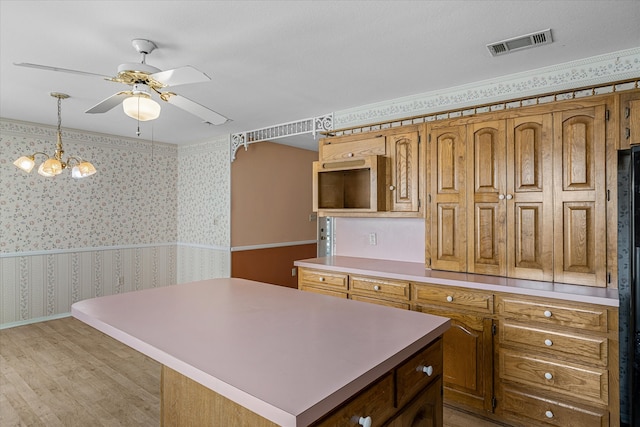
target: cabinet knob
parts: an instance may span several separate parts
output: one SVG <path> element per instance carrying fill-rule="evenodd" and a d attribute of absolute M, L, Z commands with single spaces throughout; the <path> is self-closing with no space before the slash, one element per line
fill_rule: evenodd
<path fill-rule="evenodd" d="M 323 277 L 319 277 L 319 279 L 317 279 L 321 282 L 324 282 L 325 280 L 325 278 Z"/>
<path fill-rule="evenodd" d="M 554 417 L 554 415 L 552 411 L 548 410 L 545 412 L 545 416 L 550 419 Z"/>
<path fill-rule="evenodd" d="M 347 157 L 352 157 L 355 155 L 353 153 L 349 153 L 348 152 Z"/>
<path fill-rule="evenodd" d="M 426 366 L 422 367 L 422 372 L 426 374 L 427 376 L 431 376 L 433 373 L 433 366 L 429 365 L 430 366 Z"/>
<path fill-rule="evenodd" d="M 505 195 L 501 194 L 498 195 L 499 200 L 503 200 L 505 199 Z"/>
<path fill-rule="evenodd" d="M 507 200 L 509 200 L 513 199 L 513 195 L 509 194 L 507 194 L 506 197 Z"/>
<path fill-rule="evenodd" d="M 380 286 L 379 285 L 375 285 L 373 289 L 376 291 L 379 291 L 380 290 Z"/>
<path fill-rule="evenodd" d="M 360 417 L 358 421 L 358 424 L 364 427 L 371 427 L 372 424 L 372 420 L 370 416 L 366 416 L 368 417 Z"/>
<path fill-rule="evenodd" d="M 543 313 L 545 317 L 550 318 L 552 316 L 552 312 L 548 310 L 545 310 L 544 313 Z"/>
<path fill-rule="evenodd" d="M 451 302 L 453 301 L 453 297 L 449 295 L 449 296 L 446 297 L 447 302 Z"/>
<path fill-rule="evenodd" d="M 395 186 L 394 185 L 390 185 L 389 189 L 390 191 L 394 191 L 395 190 Z"/>
<path fill-rule="evenodd" d="M 547 346 L 552 346 L 553 344 L 552 340 L 548 339 L 545 339 L 544 344 Z"/>
<path fill-rule="evenodd" d="M 550 373 L 548 372 L 544 374 L 545 379 L 549 380 L 553 379 L 553 375 Z"/>

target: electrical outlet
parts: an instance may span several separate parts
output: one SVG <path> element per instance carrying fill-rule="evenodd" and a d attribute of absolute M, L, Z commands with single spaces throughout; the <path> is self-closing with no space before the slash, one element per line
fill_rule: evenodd
<path fill-rule="evenodd" d="M 376 233 L 372 233 L 374 232 L 370 233 L 369 234 L 369 245 L 377 245 L 377 237 Z"/>
<path fill-rule="evenodd" d="M 124 277 L 120 276 L 122 277 L 119 277 L 119 285 L 122 286 L 124 285 Z"/>
<path fill-rule="evenodd" d="M 293 267 L 291 271 L 291 275 L 294 276 L 296 276 L 297 272 L 297 271 L 296 267 Z"/>
<path fill-rule="evenodd" d="M 309 216 L 309 222 L 312 222 L 317 220 L 317 213 L 311 213 Z"/>

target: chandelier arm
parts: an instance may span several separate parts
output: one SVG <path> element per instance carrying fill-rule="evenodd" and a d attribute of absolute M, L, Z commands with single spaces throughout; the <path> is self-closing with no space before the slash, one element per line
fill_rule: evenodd
<path fill-rule="evenodd" d="M 51 158 L 51 156 L 43 152 L 36 152 L 31 155 L 31 158 L 32 156 L 35 160 L 35 156 L 39 154 L 46 156 L 47 158 Z"/>
<path fill-rule="evenodd" d="M 66 165 L 70 167 L 71 165 L 71 163 L 70 163 L 72 160 L 76 162 L 76 164 L 79 164 L 83 162 L 82 158 L 78 156 L 69 156 L 68 158 L 67 156 L 66 162 L 65 160 Z"/>

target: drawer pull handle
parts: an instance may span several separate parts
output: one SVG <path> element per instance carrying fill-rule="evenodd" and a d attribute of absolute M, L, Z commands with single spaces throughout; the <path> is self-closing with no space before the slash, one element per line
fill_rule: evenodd
<path fill-rule="evenodd" d="M 449 295 L 449 296 L 446 297 L 447 302 L 451 302 L 453 301 L 453 297 Z"/>
<path fill-rule="evenodd" d="M 364 427 L 371 427 L 372 423 L 372 420 L 370 416 L 365 417 L 360 417 L 358 423 L 360 425 Z"/>
<path fill-rule="evenodd" d="M 553 375 L 550 373 L 548 372 L 544 374 L 545 378 L 548 380 L 549 380 L 553 379 Z"/>
<path fill-rule="evenodd" d="M 544 312 L 544 316 L 548 318 L 550 318 L 552 316 L 552 312 L 548 310 L 545 310 Z"/>
<path fill-rule="evenodd" d="M 554 415 L 552 411 L 548 410 L 545 412 L 545 416 L 550 419 L 554 417 Z"/>
<path fill-rule="evenodd" d="M 394 185 L 390 185 L 389 189 L 390 191 L 394 191 L 395 190 L 395 186 Z"/>
<path fill-rule="evenodd" d="M 380 286 L 379 285 L 375 285 L 374 288 L 375 291 L 379 291 L 380 290 Z"/>
<path fill-rule="evenodd" d="M 553 342 L 549 339 L 545 339 L 544 343 L 545 343 L 546 346 L 552 346 L 553 344 Z"/>
<path fill-rule="evenodd" d="M 431 376 L 433 373 L 433 366 L 429 365 L 430 366 L 425 366 L 421 369 L 423 373 L 424 373 L 428 376 Z"/>
<path fill-rule="evenodd" d="M 321 282 L 324 282 L 325 280 L 325 278 L 323 277 L 319 277 L 319 279 L 317 279 Z"/>

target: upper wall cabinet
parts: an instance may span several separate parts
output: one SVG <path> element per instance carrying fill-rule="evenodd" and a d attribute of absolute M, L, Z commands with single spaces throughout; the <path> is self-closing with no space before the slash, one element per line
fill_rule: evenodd
<path fill-rule="evenodd" d="M 530 114 L 504 113 L 431 124 L 427 127 L 430 179 L 427 197 L 426 266 L 430 268 L 510 277 L 530 280 L 553 281 L 594 286 L 607 286 L 607 187 L 605 150 L 607 145 L 605 104 L 585 106 L 574 102 L 555 111 L 549 107 L 533 109 Z"/>
<path fill-rule="evenodd" d="M 423 217 L 424 213 L 421 202 L 422 181 L 424 174 L 421 168 L 421 151 L 420 136 L 422 126 L 413 125 L 395 129 L 389 129 L 345 136 L 324 138 L 319 141 L 319 160 L 314 166 L 314 209 L 322 216 L 369 216 L 398 217 Z M 338 199 L 346 192 L 359 194 L 371 203 L 364 209 L 362 203 L 343 203 Z M 365 180 L 363 172 L 356 173 L 350 172 L 351 166 L 356 167 L 366 159 L 369 164 L 377 164 L 378 168 L 371 169 Z M 344 180 L 352 182 L 341 191 Z M 325 174 L 331 169 L 335 173 Z M 332 179 L 324 179 L 323 174 L 328 177 Z"/>
<path fill-rule="evenodd" d="M 427 213 L 426 268 L 465 272 L 467 267 L 466 230 L 466 140 L 466 127 L 435 124 L 428 128 L 429 171 L 430 176 L 427 200 L 428 204 Z"/>
<path fill-rule="evenodd" d="M 606 286 L 606 213 L 605 143 L 606 139 L 605 124 L 605 105 L 554 113 L 554 281 L 582 284 L 594 286 Z"/>
<path fill-rule="evenodd" d="M 630 148 L 630 146 L 640 144 L 640 90 L 623 93 L 620 96 L 620 111 L 621 115 L 620 120 L 620 148 L 625 149 Z"/>

